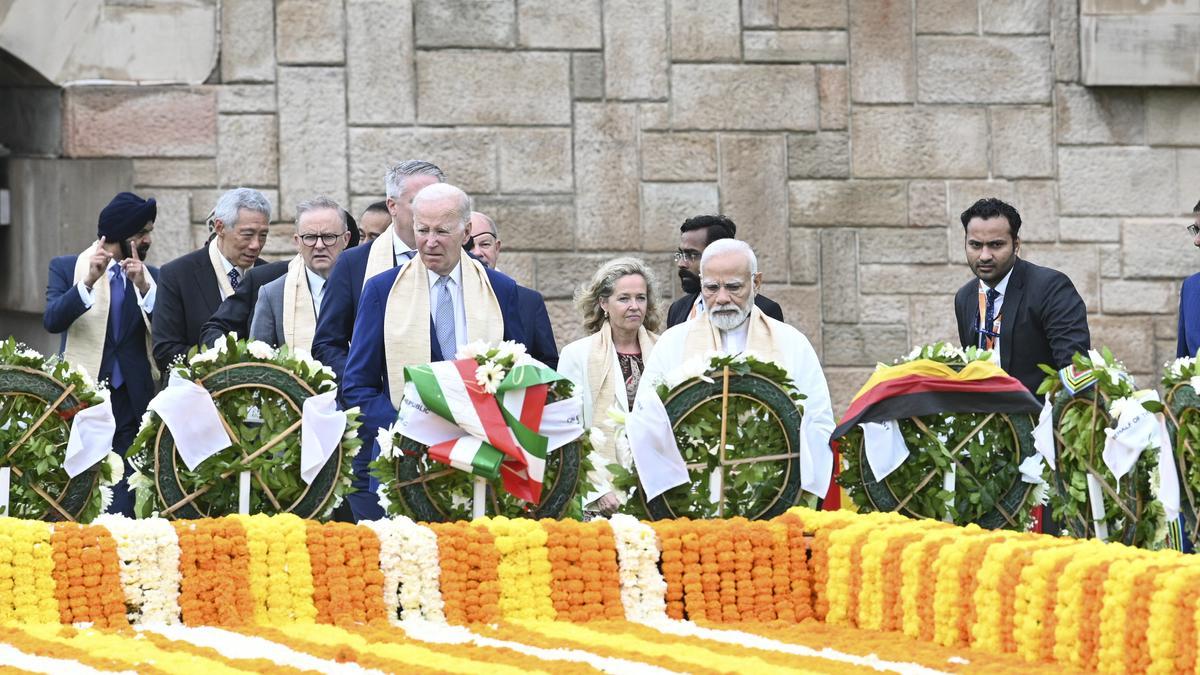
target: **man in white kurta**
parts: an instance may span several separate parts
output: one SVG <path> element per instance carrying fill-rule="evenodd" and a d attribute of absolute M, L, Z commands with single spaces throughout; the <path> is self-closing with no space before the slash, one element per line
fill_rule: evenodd
<path fill-rule="evenodd" d="M 799 392 L 805 395 L 800 433 L 801 489 L 823 498 L 830 484 L 833 461 L 829 440 L 835 425 L 828 388 L 818 357 L 806 336 L 791 326 L 770 318 L 754 306 L 754 297 L 762 284 L 753 250 L 743 240 L 718 240 L 705 249 L 701 262 L 701 289 L 708 312 L 664 331 L 647 361 L 627 428 L 637 470 L 648 500 L 687 480 L 686 469 L 655 388 L 660 382 L 671 386 L 700 373 L 690 372 L 717 352 L 731 354 L 750 352 L 758 359 L 774 362 L 785 369 Z"/>

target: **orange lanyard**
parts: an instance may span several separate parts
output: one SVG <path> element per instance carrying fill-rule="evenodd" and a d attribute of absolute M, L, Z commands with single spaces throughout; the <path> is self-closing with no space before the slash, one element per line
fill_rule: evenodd
<path fill-rule="evenodd" d="M 987 300 L 985 291 L 981 290 L 978 294 L 978 316 L 979 334 L 983 336 L 981 347 L 988 350 L 994 349 L 995 339 L 999 337 L 1002 312 L 996 314 L 990 327 L 985 327 L 986 319 L 986 310 Z"/>

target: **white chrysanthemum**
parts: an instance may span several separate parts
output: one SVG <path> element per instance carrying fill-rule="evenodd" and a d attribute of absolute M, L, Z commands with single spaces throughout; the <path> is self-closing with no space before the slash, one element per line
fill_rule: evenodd
<path fill-rule="evenodd" d="M 387 514 L 390 508 L 390 500 L 387 494 L 387 486 L 383 483 L 380 484 L 376 491 L 380 505 L 384 513 Z"/>
<path fill-rule="evenodd" d="M 923 350 L 923 346 L 915 346 L 905 357 L 905 361 L 913 361 L 921 358 Z"/>
<path fill-rule="evenodd" d="M 1128 414 L 1135 414 L 1144 410 L 1139 399 L 1135 397 L 1125 397 L 1113 400 L 1109 406 L 1109 412 L 1115 419 L 1119 419 Z"/>
<path fill-rule="evenodd" d="M 18 353 L 18 355 L 24 358 L 37 359 L 41 360 L 45 357 L 37 351 L 30 348 L 25 348 Z"/>
<path fill-rule="evenodd" d="M 393 432 L 391 428 L 379 429 L 376 440 L 379 447 L 379 456 L 385 459 L 391 459 L 393 455 Z"/>
<path fill-rule="evenodd" d="M 269 360 L 274 358 L 276 354 L 276 350 L 265 342 L 258 340 L 252 340 L 247 345 L 247 351 L 256 358 L 264 360 Z"/>
<path fill-rule="evenodd" d="M 1193 376 L 1189 379 L 1189 383 L 1192 388 L 1198 392 L 1200 392 L 1200 375 L 1195 375 L 1197 376 Z"/>
<path fill-rule="evenodd" d="M 503 380 L 505 376 L 505 371 L 498 363 L 490 362 L 478 365 L 475 372 L 476 382 L 487 393 L 494 394 L 498 386 Z"/>
<path fill-rule="evenodd" d="M 118 482 L 124 477 L 125 465 L 121 456 L 114 452 L 109 452 L 105 459 L 111 470 L 112 477 L 108 484 L 114 484 Z"/>
<path fill-rule="evenodd" d="M 129 475 L 127 482 L 130 489 L 137 491 L 138 490 L 150 489 L 154 486 L 154 482 L 146 475 L 138 471 L 132 471 Z"/>
<path fill-rule="evenodd" d="M 106 485 L 101 485 L 99 489 L 101 497 L 101 512 L 107 512 L 112 503 L 113 495 L 112 488 Z"/>
<path fill-rule="evenodd" d="M 458 350 L 455 355 L 455 359 L 476 359 L 478 355 L 486 352 L 489 348 L 488 342 L 480 340 L 476 340 L 465 345 Z"/>
<path fill-rule="evenodd" d="M 589 441 L 593 448 L 599 447 L 605 443 L 606 437 L 604 433 L 597 427 L 593 426 L 588 431 Z"/>
<path fill-rule="evenodd" d="M 190 361 L 191 364 L 196 364 L 212 362 L 216 362 L 223 352 L 224 352 L 223 343 L 219 342 L 217 343 L 222 347 L 219 349 L 214 347 L 199 353 L 192 357 Z"/>
<path fill-rule="evenodd" d="M 95 388 L 95 382 L 90 375 L 84 366 L 76 363 L 71 365 L 72 370 L 78 375 L 80 376 L 84 383 L 91 388 Z"/>
<path fill-rule="evenodd" d="M 497 347 L 496 359 L 501 360 L 506 360 L 511 358 L 515 361 L 527 353 L 526 346 L 516 341 L 507 340 L 500 343 Z"/>

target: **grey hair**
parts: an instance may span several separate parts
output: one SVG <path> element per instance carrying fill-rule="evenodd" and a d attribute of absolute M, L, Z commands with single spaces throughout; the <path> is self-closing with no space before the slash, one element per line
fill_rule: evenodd
<path fill-rule="evenodd" d="M 700 262 L 701 276 L 707 262 L 712 258 L 723 254 L 736 252 L 741 254 L 749 260 L 751 276 L 758 273 L 757 257 L 751 247 L 745 241 L 733 239 L 722 239 L 709 244 L 703 251 Z"/>
<path fill-rule="evenodd" d="M 228 227 L 236 226 L 240 210 L 245 209 L 261 213 L 265 216 L 268 222 L 271 220 L 271 204 L 263 194 L 257 190 L 251 188 L 239 187 L 225 192 L 218 200 L 211 217 L 215 220 L 219 220 Z"/>
<path fill-rule="evenodd" d="M 470 215 L 478 215 L 490 225 L 495 237 L 499 239 L 499 231 L 498 226 L 495 220 L 486 214 L 478 211 L 472 211 Z M 481 234 L 479 233 L 471 233 L 474 234 Z"/>
<path fill-rule="evenodd" d="M 605 313 L 600 305 L 600 299 L 611 297 L 617 280 L 627 275 L 641 275 L 645 281 L 647 288 L 647 309 L 643 324 L 648 331 L 657 332 L 660 326 L 660 320 L 656 290 L 657 281 L 653 272 L 641 259 L 630 257 L 619 257 L 604 263 L 594 274 L 590 282 L 583 285 L 575 292 L 574 301 L 583 316 L 583 324 L 588 335 L 599 331 L 606 319 Z"/>
<path fill-rule="evenodd" d="M 436 177 L 438 182 L 442 184 L 446 180 L 444 172 L 436 165 L 427 161 L 414 159 L 401 161 L 389 168 L 385 175 L 385 193 L 388 198 L 398 199 L 403 190 L 406 179 L 411 176 L 418 175 L 428 175 Z"/>
<path fill-rule="evenodd" d="M 306 213 L 311 211 L 329 209 L 333 210 L 338 214 L 338 218 L 344 232 L 348 229 L 345 212 L 336 201 L 324 196 L 320 196 L 301 202 L 296 207 L 296 226 L 298 231 L 301 217 Z"/>
<path fill-rule="evenodd" d="M 472 209 L 472 200 L 466 193 L 456 186 L 443 182 L 439 182 L 423 188 L 414 198 L 412 208 L 415 213 L 419 204 L 450 198 L 455 200 L 455 207 L 453 211 L 460 226 L 466 228 L 469 222 Z"/>

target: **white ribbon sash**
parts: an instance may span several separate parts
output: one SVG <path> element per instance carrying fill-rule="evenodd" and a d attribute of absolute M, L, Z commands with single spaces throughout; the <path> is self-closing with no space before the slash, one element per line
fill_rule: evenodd
<path fill-rule="evenodd" d="M 346 413 L 337 409 L 336 390 L 309 397 L 302 406 L 301 446 L 301 478 L 310 485 L 332 455 L 340 446 L 347 424 Z"/>
<path fill-rule="evenodd" d="M 224 428 L 212 397 L 204 387 L 172 373 L 167 387 L 149 402 L 148 408 L 160 416 L 174 438 L 179 454 L 190 471 L 194 469 L 207 458 L 233 444 Z"/>
<path fill-rule="evenodd" d="M 876 481 L 882 481 L 902 464 L 910 454 L 897 421 L 891 420 L 880 423 L 866 423 L 860 424 L 863 430 L 864 448 L 867 460 Z"/>
<path fill-rule="evenodd" d="M 83 409 L 75 415 L 71 427 L 64 462 L 64 466 L 69 477 L 73 478 L 103 459 L 111 450 L 116 427 L 111 401 L 105 400 L 102 404 Z"/>

